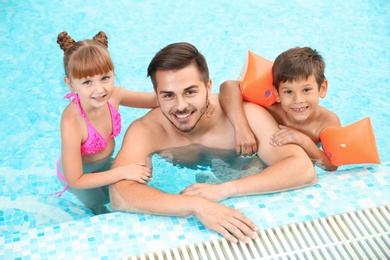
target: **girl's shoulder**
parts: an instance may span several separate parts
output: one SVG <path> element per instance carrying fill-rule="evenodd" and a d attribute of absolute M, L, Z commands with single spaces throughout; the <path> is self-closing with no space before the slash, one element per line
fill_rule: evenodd
<path fill-rule="evenodd" d="M 85 120 L 80 113 L 78 106 L 75 104 L 69 103 L 62 113 L 61 120 L 61 128 L 65 128 L 70 129 L 75 128 L 80 129 L 84 124 L 85 126 Z"/>

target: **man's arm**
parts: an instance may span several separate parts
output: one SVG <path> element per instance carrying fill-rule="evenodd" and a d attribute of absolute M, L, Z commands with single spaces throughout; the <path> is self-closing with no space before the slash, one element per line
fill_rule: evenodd
<path fill-rule="evenodd" d="M 271 192 L 306 186 L 315 183 L 317 179 L 315 169 L 310 159 L 301 147 L 292 144 L 281 146 L 273 146 L 270 142 L 270 137 L 278 130 L 278 126 L 275 120 L 267 110 L 257 105 L 250 103 L 245 103 L 244 107 L 248 122 L 252 130 L 260 144 L 258 150 L 258 156 L 269 166 L 260 173 L 249 177 L 233 181 L 228 183 L 232 191 L 232 195 L 236 195 Z"/>
<path fill-rule="evenodd" d="M 171 194 L 164 193 L 154 188 L 132 181 L 120 181 L 110 186 L 110 192 L 111 208 L 118 210 L 137 212 L 147 212 L 156 214 L 182 216 L 190 215 L 194 215 L 207 227 L 216 231 L 232 242 L 236 242 L 239 240 L 243 242 L 249 242 L 248 237 L 256 238 L 256 227 L 253 222 L 236 210 L 215 202 L 210 201 L 199 196 L 195 196 Z M 131 163 L 146 163 L 146 159 L 152 152 L 164 148 L 153 145 L 161 143 L 163 139 L 161 135 L 148 130 L 148 126 L 139 121 L 135 121 L 129 128 L 125 135 L 121 150 L 119 152 L 113 167 L 117 167 Z M 158 124 L 153 127 L 161 127 Z"/>
<path fill-rule="evenodd" d="M 189 215 L 194 213 L 187 203 L 181 203 L 187 199 L 182 197 L 179 202 L 172 203 L 172 207 L 166 208 L 165 203 L 176 199 L 176 196 L 164 193 L 156 189 L 143 184 L 140 184 L 134 181 L 120 181 L 110 186 L 110 194 L 111 204 L 114 209 L 128 211 L 134 211 L 151 212 L 159 214 L 180 215 Z M 148 130 L 148 126 L 141 121 L 137 120 L 132 123 L 125 135 L 122 146 L 115 160 L 113 167 L 114 168 L 133 163 L 142 163 L 149 164 L 149 155 L 159 148 L 153 144 L 157 144 L 161 140 L 155 140 L 155 137 L 152 132 Z"/>
<path fill-rule="evenodd" d="M 219 201 L 228 197 L 252 194 L 257 194 L 273 192 L 306 186 L 315 183 L 317 179 L 314 166 L 309 158 L 302 148 L 293 144 L 275 147 L 270 144 L 270 138 L 274 132 L 278 130 L 278 126 L 275 120 L 269 112 L 264 108 L 252 103 L 244 103 L 244 108 L 249 124 L 259 143 L 257 154 L 265 163 L 269 165 L 267 168 L 257 174 L 239 179 L 230 181 L 215 185 L 199 183 L 190 186 L 183 190 L 181 194 L 200 196 L 213 201 Z"/>

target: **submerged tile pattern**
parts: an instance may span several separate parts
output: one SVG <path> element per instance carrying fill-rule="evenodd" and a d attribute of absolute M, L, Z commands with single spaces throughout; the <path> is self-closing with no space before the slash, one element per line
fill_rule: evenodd
<path fill-rule="evenodd" d="M 159 216 L 155 215 L 116 212 L 107 214 L 84 218 L 59 224 L 38 227 L 6 234 L 0 237 L 0 258 L 9 259 L 116 259 L 167 248 L 218 238 L 218 234 L 204 227 L 197 218 L 191 216 L 187 217 Z M 228 199 L 222 202 L 227 206 L 241 210 L 257 224 L 260 229 L 283 225 L 377 206 L 390 204 L 390 163 L 385 164 L 352 168 L 331 173 L 322 172 L 318 173 L 318 183 L 312 186 L 294 190 L 262 195 L 245 196 Z"/>

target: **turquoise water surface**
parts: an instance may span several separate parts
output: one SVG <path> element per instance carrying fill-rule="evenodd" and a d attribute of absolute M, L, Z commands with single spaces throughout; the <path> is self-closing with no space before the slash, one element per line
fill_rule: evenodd
<path fill-rule="evenodd" d="M 225 80 L 238 78 L 248 49 L 270 60 L 274 60 L 278 54 L 289 48 L 299 46 L 309 46 L 318 50 L 326 61 L 326 76 L 330 82 L 328 94 L 321 104 L 339 115 L 343 126 L 370 116 L 382 163 L 390 162 L 390 117 L 388 101 L 390 97 L 390 1 L 341 1 L 336 4 L 325 1 L 203 1 L 82 1 L 73 3 L 68 1 L 13 1 L 1 0 L 0 5 L 0 73 L 1 79 L 0 146 L 0 236 L 5 237 L 0 252 L 15 241 L 15 237 L 37 227 L 54 225 L 82 219 L 88 219 L 94 215 L 71 194 L 65 193 L 62 198 L 48 196 L 61 188 L 55 176 L 55 163 L 60 153 L 59 123 L 62 111 L 68 102 L 62 98 L 68 91 L 63 79 L 62 51 L 56 43 L 58 32 L 67 31 L 76 40 L 91 38 L 99 31 L 105 31 L 109 38 L 109 50 L 116 66 L 117 84 L 125 88 L 141 91 L 153 91 L 150 79 L 146 77 L 146 69 L 151 59 L 158 50 L 170 43 L 181 41 L 191 42 L 203 53 L 208 61 L 214 92 L 218 92 L 219 85 Z M 121 108 L 124 129 L 134 120 L 149 110 Z M 335 175 L 342 179 L 344 169 L 351 175 L 351 181 L 362 165 L 342 166 Z M 373 169 L 368 166 L 371 173 L 380 172 L 386 188 L 390 172 L 384 164 Z M 306 215 L 317 217 L 329 214 L 323 208 L 311 207 Z M 177 173 L 177 169 L 164 162 L 159 162 L 160 169 Z M 290 213 L 299 220 L 303 208 L 297 208 Z M 327 182 L 331 177 L 322 175 L 325 179 L 321 187 L 334 187 Z M 117 139 L 116 153 L 119 149 L 125 130 Z M 337 188 L 334 196 L 344 197 L 344 190 Z M 91 219 L 98 224 L 105 216 Z M 282 217 L 277 220 L 275 224 L 284 224 Z M 116 219 L 117 215 L 108 214 L 107 218 Z M 242 206 L 242 200 L 232 200 Z M 118 258 L 121 254 L 107 254 Z M 16 259 L 22 253 L 14 253 Z M 134 249 L 133 254 L 143 250 Z M 380 181 L 369 182 L 381 185 Z M 350 209 L 358 209 L 353 204 Z"/>

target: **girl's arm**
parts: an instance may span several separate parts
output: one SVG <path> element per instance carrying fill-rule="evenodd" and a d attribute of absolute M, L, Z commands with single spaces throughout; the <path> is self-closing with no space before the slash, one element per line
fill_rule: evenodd
<path fill-rule="evenodd" d="M 155 92 L 141 92 L 131 91 L 123 88 L 117 87 L 115 87 L 116 89 L 114 93 L 115 97 L 117 97 L 119 101 L 118 103 L 121 105 L 130 107 L 141 108 L 155 108 L 159 106 L 157 100 Z"/>
<path fill-rule="evenodd" d="M 243 156 L 255 154 L 257 150 L 257 145 L 256 140 L 250 128 L 243 109 L 243 102 L 241 93 L 239 85 L 239 81 L 225 81 L 220 87 L 219 101 L 223 109 L 233 126 L 235 130 L 236 142 L 236 153 Z"/>
<path fill-rule="evenodd" d="M 133 164 L 128 166 L 110 170 L 109 171 L 99 172 L 91 174 L 83 174 L 82 158 L 81 155 L 80 148 L 82 137 L 80 126 L 75 118 L 63 116 L 61 123 L 62 162 L 64 173 L 63 173 L 67 183 L 73 188 L 82 189 L 93 188 L 108 185 L 116 182 L 120 180 L 130 179 L 142 183 L 148 182 L 150 177 L 150 169 L 142 165 Z"/>

